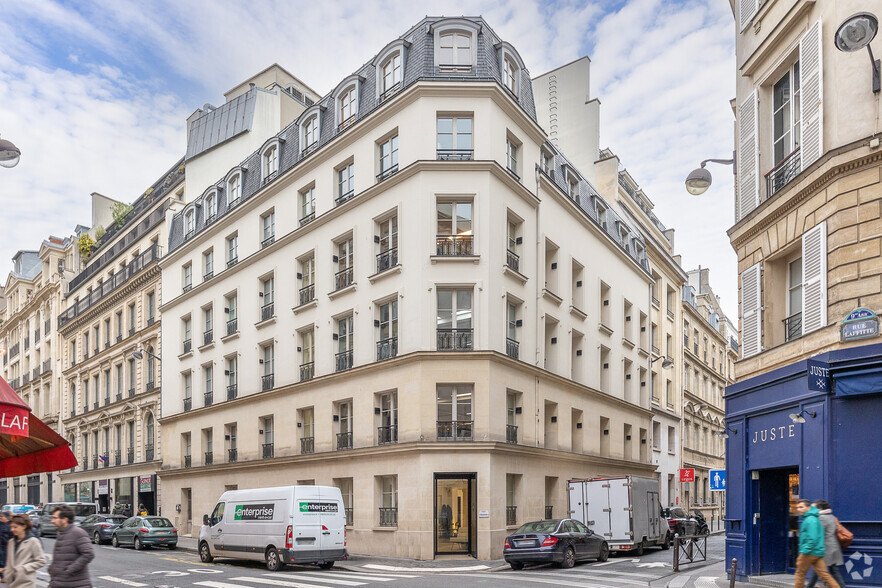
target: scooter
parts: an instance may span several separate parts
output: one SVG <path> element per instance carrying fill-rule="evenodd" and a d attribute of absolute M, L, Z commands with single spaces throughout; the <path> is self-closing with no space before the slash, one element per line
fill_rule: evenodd
<path fill-rule="evenodd" d="M 709 527 L 706 520 L 704 516 L 700 511 L 696 511 L 693 515 L 697 522 L 697 535 L 709 535 Z"/>

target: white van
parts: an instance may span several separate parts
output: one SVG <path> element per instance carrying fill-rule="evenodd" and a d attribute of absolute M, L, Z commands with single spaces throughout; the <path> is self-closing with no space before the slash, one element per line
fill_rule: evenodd
<path fill-rule="evenodd" d="M 286 486 L 281 487 L 226 491 L 220 498 L 211 515 L 204 515 L 199 535 L 199 552 L 202 562 L 211 563 L 215 556 L 265 561 L 269 571 L 276 571 L 290 563 L 314 563 L 325 569 L 331 568 L 335 561 L 347 558 L 345 533 L 346 515 L 339 488 L 322 486 Z"/>

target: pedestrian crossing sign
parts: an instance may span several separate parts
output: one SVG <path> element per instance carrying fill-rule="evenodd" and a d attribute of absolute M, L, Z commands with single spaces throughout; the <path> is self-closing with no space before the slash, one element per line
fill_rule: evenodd
<path fill-rule="evenodd" d="M 709 476 L 710 491 L 726 491 L 726 470 L 710 470 Z"/>

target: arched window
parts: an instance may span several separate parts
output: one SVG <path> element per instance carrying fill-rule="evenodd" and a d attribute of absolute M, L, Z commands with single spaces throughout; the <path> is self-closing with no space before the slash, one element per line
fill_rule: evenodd
<path fill-rule="evenodd" d="M 263 181 L 266 181 L 272 177 L 278 170 L 278 144 L 273 144 L 264 151 L 262 158 Z"/>
<path fill-rule="evenodd" d="M 216 216 L 217 212 L 217 196 L 215 192 L 211 192 L 205 199 L 205 216 L 206 220 L 212 219 Z"/>
<path fill-rule="evenodd" d="M 431 31 L 434 37 L 434 65 L 444 72 L 470 72 L 475 65 L 477 40 L 480 32 L 480 25 L 472 20 L 463 18 L 442 19 L 431 26 Z"/>
<path fill-rule="evenodd" d="M 155 364 L 154 351 L 153 347 L 147 347 L 147 384 L 148 390 L 154 387 L 155 380 Z"/>
<path fill-rule="evenodd" d="M 319 138 L 318 113 L 307 119 L 303 125 L 303 151 L 305 152 L 313 150 L 316 146 Z"/>
<path fill-rule="evenodd" d="M 517 89 L 516 82 L 517 82 L 518 70 L 517 66 L 512 59 L 507 56 L 503 57 L 503 80 L 505 87 L 513 93 L 517 93 Z"/>
<path fill-rule="evenodd" d="M 353 85 L 342 94 L 339 100 L 339 118 L 340 122 L 338 128 L 342 130 L 354 122 L 358 110 L 357 101 L 357 85 Z"/>
<path fill-rule="evenodd" d="M 236 173 L 229 178 L 227 182 L 227 206 L 230 207 L 237 203 L 241 196 L 241 173 Z"/>
<path fill-rule="evenodd" d="M 402 59 L 401 52 L 397 52 L 388 58 L 382 65 L 382 90 L 381 99 L 394 92 L 399 89 L 402 78 Z"/>

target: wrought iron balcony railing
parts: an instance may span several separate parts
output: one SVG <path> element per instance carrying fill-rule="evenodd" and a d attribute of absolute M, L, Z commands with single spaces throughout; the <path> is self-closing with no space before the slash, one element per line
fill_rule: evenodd
<path fill-rule="evenodd" d="M 227 400 L 233 400 L 237 398 L 237 384 L 232 384 L 227 386 Z"/>
<path fill-rule="evenodd" d="M 237 462 L 238 455 L 237 454 L 237 449 L 235 448 L 229 448 L 228 451 L 228 461 L 229 463 L 233 463 Z"/>
<path fill-rule="evenodd" d="M 274 443 L 263 443 L 262 446 L 262 459 L 270 459 L 274 457 Z"/>
<path fill-rule="evenodd" d="M 352 349 L 335 354 L 335 371 L 338 372 L 347 370 L 353 368 L 353 351 Z"/>
<path fill-rule="evenodd" d="M 300 439 L 301 449 L 301 454 L 310 454 L 314 453 L 314 437 L 304 437 Z"/>
<path fill-rule="evenodd" d="M 441 351 L 446 350 L 455 351 L 472 350 L 473 346 L 473 329 L 437 329 L 437 350 Z"/>
<path fill-rule="evenodd" d="M 802 337 L 802 313 L 798 312 L 783 320 L 785 335 L 785 343 Z"/>
<path fill-rule="evenodd" d="M 382 272 L 398 265 L 398 252 L 396 247 L 381 252 L 376 256 L 377 262 L 377 273 Z"/>
<path fill-rule="evenodd" d="M 145 447 L 145 460 L 148 461 L 153 461 L 154 459 L 154 445 L 152 444 L 147 444 Z"/>
<path fill-rule="evenodd" d="M 212 465 L 213 463 L 213 453 L 212 451 L 208 451 L 204 453 L 204 462 L 203 460 L 204 465 Z"/>
<path fill-rule="evenodd" d="M 506 265 L 511 269 L 519 273 L 519 256 L 511 250 L 507 250 L 507 254 Z"/>
<path fill-rule="evenodd" d="M 473 441 L 473 421 L 437 421 L 437 441 Z"/>
<path fill-rule="evenodd" d="M 310 284 L 299 289 L 299 301 L 300 305 L 302 305 L 312 301 L 315 299 L 315 284 Z"/>
<path fill-rule="evenodd" d="M 265 321 L 268 320 L 274 316 L 274 302 L 266 302 L 261 308 L 261 321 Z"/>
<path fill-rule="evenodd" d="M 336 272 L 335 277 L 335 290 L 339 290 L 346 287 L 350 286 L 353 282 L 354 274 L 353 267 L 350 266 L 340 271 Z"/>
<path fill-rule="evenodd" d="M 506 526 L 513 526 L 517 524 L 517 506 L 506 506 Z"/>
<path fill-rule="evenodd" d="M 314 362 L 308 362 L 310 363 L 300 364 L 300 381 L 307 381 L 313 379 L 314 375 Z"/>
<path fill-rule="evenodd" d="M 785 186 L 801 172 L 801 160 L 800 147 L 798 147 L 788 155 L 765 175 L 767 186 L 766 199 L 771 198 L 774 194 Z"/>
<path fill-rule="evenodd" d="M 379 510 L 379 526 L 384 527 L 397 527 L 398 510 L 397 508 L 389 507 L 381 507 Z"/>
<path fill-rule="evenodd" d="M 397 425 L 378 427 L 378 445 L 394 444 L 398 442 L 398 438 Z"/>
<path fill-rule="evenodd" d="M 512 425 L 508 424 L 510 425 L 506 425 L 506 443 L 517 444 L 518 440 L 518 428 L 516 425 Z"/>
<path fill-rule="evenodd" d="M 266 374 L 261 377 L 261 391 L 267 391 L 273 389 L 274 385 L 274 374 Z"/>
<path fill-rule="evenodd" d="M 207 407 L 211 406 L 213 403 L 213 391 L 209 391 L 209 392 L 204 393 L 204 406 Z"/>
<path fill-rule="evenodd" d="M 473 235 L 436 235 L 436 256 L 469 256 L 473 255 Z"/>
<path fill-rule="evenodd" d="M 337 433 L 337 442 L 336 446 L 337 450 L 341 450 L 352 449 L 353 445 L 352 432 L 344 432 L 342 433 Z"/>
<path fill-rule="evenodd" d="M 470 149 L 436 149 L 436 156 L 438 161 L 464 161 L 473 160 L 474 150 Z"/>
<path fill-rule="evenodd" d="M 229 336 L 237 332 L 237 320 L 238 319 L 234 318 L 227 321 L 226 326 L 226 335 Z"/>
<path fill-rule="evenodd" d="M 519 342 L 513 339 L 507 338 L 506 341 L 506 354 L 510 357 L 514 359 L 519 359 Z"/>
<path fill-rule="evenodd" d="M 398 337 L 393 337 L 377 341 L 377 361 L 381 361 L 392 358 L 397 356 L 398 350 Z"/>

